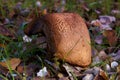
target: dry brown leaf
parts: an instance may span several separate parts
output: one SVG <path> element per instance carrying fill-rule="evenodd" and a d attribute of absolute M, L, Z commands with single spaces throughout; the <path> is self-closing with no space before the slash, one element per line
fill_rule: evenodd
<path fill-rule="evenodd" d="M 7 68 L 8 70 L 9 68 L 10 67 L 11 67 L 13 71 L 14 70 L 15 70 L 18 65 L 20 64 L 21 60 L 18 58 L 12 58 L 12 59 L 4 61 L 5 62 L 0 62 L 0 65 Z"/>
<path fill-rule="evenodd" d="M 47 14 L 47 12 L 48 14 L 47 9 L 44 9 L 42 12 L 43 15 Z"/>
<path fill-rule="evenodd" d="M 5 44 L 1 44 L 0 42 L 0 47 L 5 48 L 7 46 Z"/>
<path fill-rule="evenodd" d="M 120 64 L 117 68 L 117 75 L 116 80 L 120 80 Z"/>
<path fill-rule="evenodd" d="M 103 35 L 99 35 L 95 37 L 95 42 L 98 44 L 102 44 L 103 42 Z"/>
<path fill-rule="evenodd" d="M 98 20 L 94 20 L 90 23 L 93 25 L 98 27 L 102 25 L 100 21 Z"/>
<path fill-rule="evenodd" d="M 105 30 L 103 34 L 107 39 L 109 43 L 110 46 L 115 46 L 117 42 L 117 38 L 116 33 L 114 30 Z"/>
<path fill-rule="evenodd" d="M 24 65 L 22 62 L 18 67 L 17 65 L 17 70 L 16 68 L 17 72 L 21 73 L 25 73 L 23 72 L 26 71 L 26 75 L 30 76 L 30 75 L 34 74 L 34 73 L 38 68 L 39 70 L 39 66 L 31 63 L 27 65 Z"/>
<path fill-rule="evenodd" d="M 113 60 L 118 61 L 120 60 L 120 50 L 117 51 L 115 56 L 113 56 Z"/>
<path fill-rule="evenodd" d="M 0 73 L 4 74 L 5 76 L 8 72 L 8 70 L 4 67 L 0 65 Z"/>
<path fill-rule="evenodd" d="M 102 51 L 99 52 L 99 58 L 102 60 L 106 60 L 108 57 L 109 56 L 105 53 L 106 52 L 102 50 Z"/>
<path fill-rule="evenodd" d="M 17 68 L 17 70 L 19 73 L 23 73 L 24 71 L 24 66 L 23 65 L 19 65 Z"/>
<path fill-rule="evenodd" d="M 95 80 L 104 80 L 102 76 L 98 75 L 96 75 L 94 79 Z"/>
<path fill-rule="evenodd" d="M 95 76 L 94 80 L 109 80 L 109 79 L 104 71 L 100 69 L 100 70 L 99 74 Z"/>
<path fill-rule="evenodd" d="M 63 78 L 64 76 L 62 73 L 58 73 L 57 75 L 59 78 Z"/>
<path fill-rule="evenodd" d="M 104 80 L 109 80 L 107 74 L 102 70 L 100 70 L 100 74 L 98 74 L 104 78 Z"/>
<path fill-rule="evenodd" d="M 7 29 L 4 25 L 0 25 L 0 35 L 6 36 L 14 38 L 15 36 L 11 33 L 9 29 Z"/>

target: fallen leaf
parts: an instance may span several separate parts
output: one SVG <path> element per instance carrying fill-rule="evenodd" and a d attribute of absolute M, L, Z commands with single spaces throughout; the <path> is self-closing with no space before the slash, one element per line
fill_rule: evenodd
<path fill-rule="evenodd" d="M 116 18 L 113 16 L 99 16 L 99 21 L 98 19 L 96 20 L 91 21 L 91 23 L 92 25 L 100 27 L 101 30 L 112 30 L 111 26 L 110 25 L 111 23 L 116 21 Z"/>
<path fill-rule="evenodd" d="M 0 25 L 0 35 L 6 36 L 14 38 L 14 35 L 8 30 L 10 29 L 7 29 L 4 25 Z"/>
<path fill-rule="evenodd" d="M 94 56 L 96 57 L 93 57 L 93 61 L 92 64 L 93 65 L 99 64 L 101 61 L 99 57 L 98 56 Z"/>
<path fill-rule="evenodd" d="M 104 80 L 109 80 L 107 75 L 104 71 L 100 69 L 100 71 L 99 75 L 103 77 Z"/>
<path fill-rule="evenodd" d="M 8 69 L 7 69 L 4 67 L 0 65 L 0 74 L 6 75 L 8 73 Z"/>
<path fill-rule="evenodd" d="M 111 23 L 116 21 L 116 18 L 113 16 L 99 16 L 100 20 L 101 23 L 104 24 L 111 24 Z"/>
<path fill-rule="evenodd" d="M 40 68 L 38 65 L 31 63 L 29 64 L 23 69 L 26 70 L 26 74 L 29 76 L 33 75 L 35 73 L 33 72 L 37 72 L 35 71 Z"/>
<path fill-rule="evenodd" d="M 43 15 L 47 14 L 47 12 L 48 14 L 47 9 L 44 9 L 42 12 Z"/>
<path fill-rule="evenodd" d="M 99 74 L 95 76 L 94 80 L 109 80 L 107 75 L 104 71 L 100 69 L 100 70 Z"/>
<path fill-rule="evenodd" d="M 120 80 L 120 64 L 117 68 L 117 75 L 116 80 Z"/>
<path fill-rule="evenodd" d="M 72 80 L 74 80 L 76 78 L 81 78 L 85 75 L 83 74 L 79 73 L 87 68 L 84 68 L 76 66 L 72 66 L 69 64 L 65 63 L 64 65 L 63 63 L 63 68 L 65 69 L 67 74 L 68 74 L 68 77 Z M 64 78 L 64 77 L 63 76 L 63 78 Z"/>
<path fill-rule="evenodd" d="M 120 80 L 120 73 L 119 73 L 116 78 L 116 80 Z"/>
<path fill-rule="evenodd" d="M 88 69 L 83 73 L 87 74 L 91 74 L 95 75 L 99 74 L 100 70 L 100 68 L 98 67 L 94 67 L 90 69 Z"/>
<path fill-rule="evenodd" d="M 109 24 L 105 24 L 105 21 L 104 20 L 103 21 L 102 20 L 100 21 L 100 20 L 93 20 L 93 21 L 91 21 L 91 23 L 93 26 L 96 26 L 99 27 L 101 30 L 112 30 L 112 29 Z M 102 21 L 102 22 L 101 22 Z"/>
<path fill-rule="evenodd" d="M 112 10 L 111 13 L 114 14 L 120 14 L 120 10 Z"/>
<path fill-rule="evenodd" d="M 98 56 L 99 56 L 100 59 L 104 61 L 105 60 L 109 57 L 108 56 L 105 52 L 106 51 L 101 50 L 103 51 L 100 51 Z"/>
<path fill-rule="evenodd" d="M 62 73 L 58 73 L 57 75 L 59 78 L 63 78 L 64 76 Z"/>
<path fill-rule="evenodd" d="M 32 63 L 28 64 L 29 65 L 24 65 L 24 63 L 22 63 L 18 66 L 17 67 L 17 72 L 18 72 L 22 74 L 25 72 L 27 76 L 30 76 L 34 74 L 34 71 L 35 73 L 38 68 L 39 70 L 39 66 Z"/>
<path fill-rule="evenodd" d="M 20 64 L 17 68 L 17 72 L 22 73 L 24 72 L 24 66 Z"/>
<path fill-rule="evenodd" d="M 1 44 L 0 42 L 0 47 L 5 48 L 7 46 L 5 44 Z"/>
<path fill-rule="evenodd" d="M 71 68 L 67 63 L 63 65 L 63 66 L 68 74 L 71 80 L 74 80 L 72 73 L 73 73 L 73 69 L 71 69 Z"/>
<path fill-rule="evenodd" d="M 101 35 L 99 35 L 95 37 L 95 42 L 98 44 L 102 44 L 103 40 L 103 36 Z"/>
<path fill-rule="evenodd" d="M 85 77 L 84 76 L 82 80 L 93 80 L 94 77 L 93 74 L 87 74 Z"/>
<path fill-rule="evenodd" d="M 96 75 L 94 79 L 95 80 L 104 80 L 102 76 L 98 75 Z"/>
<path fill-rule="evenodd" d="M 0 65 L 7 68 L 8 70 L 10 66 L 12 70 L 15 70 L 18 65 L 20 64 L 21 60 L 18 58 L 12 58 L 12 59 L 4 61 L 5 62 L 0 62 Z"/>
<path fill-rule="evenodd" d="M 112 30 L 112 29 L 109 24 L 102 24 L 100 27 L 101 30 Z"/>
<path fill-rule="evenodd" d="M 92 23 L 91 24 L 98 27 L 102 25 L 100 21 L 98 20 L 94 20 L 90 22 Z"/>
<path fill-rule="evenodd" d="M 113 55 L 113 60 L 118 61 L 120 60 L 120 51 L 119 49 L 114 57 Z"/>
<path fill-rule="evenodd" d="M 117 39 L 116 32 L 113 30 L 105 30 L 103 33 L 103 34 L 107 39 L 109 43 L 110 46 L 115 46 L 117 43 Z"/>

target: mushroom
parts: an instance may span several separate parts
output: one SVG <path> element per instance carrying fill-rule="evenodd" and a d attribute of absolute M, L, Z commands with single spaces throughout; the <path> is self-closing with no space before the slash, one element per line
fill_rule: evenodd
<path fill-rule="evenodd" d="M 90 38 L 88 30 L 86 25 L 84 21 L 78 14 L 74 13 L 50 13 L 52 14 L 47 14 L 38 18 L 34 19 L 33 21 L 29 23 L 27 28 L 26 28 L 24 32 L 28 35 L 36 34 L 37 33 L 42 32 L 45 34 L 47 45 L 48 43 L 48 48 L 51 53 L 55 55 L 54 56 L 71 64 L 84 67 L 89 65 L 91 62 L 91 51 Z"/>

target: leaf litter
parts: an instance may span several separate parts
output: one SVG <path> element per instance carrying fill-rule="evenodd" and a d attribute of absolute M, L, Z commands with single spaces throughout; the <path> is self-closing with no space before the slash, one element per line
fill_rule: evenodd
<path fill-rule="evenodd" d="M 78 67 L 71 65 L 66 65 L 66 63 L 62 63 L 58 62 L 59 66 L 54 65 L 54 61 L 50 58 L 46 58 L 46 52 L 45 54 L 47 48 L 46 44 L 41 47 L 40 43 L 45 42 L 45 38 L 39 39 L 35 37 L 34 36 L 30 38 L 26 37 L 22 40 L 24 34 L 23 30 L 19 30 L 21 29 L 21 25 L 26 22 L 30 22 L 36 15 L 35 16 L 35 11 L 34 7 L 32 10 L 31 6 L 23 9 L 22 5 L 23 5 L 24 2 L 20 1 L 14 5 L 12 10 L 7 14 L 9 17 L 1 15 L 1 9 L 0 12 L 0 35 L 8 37 L 13 38 L 17 35 L 17 39 L 19 36 L 22 37 L 12 42 L 16 43 L 20 41 L 21 43 L 24 39 L 25 42 L 30 42 L 28 43 L 24 43 L 24 47 L 27 49 L 23 50 L 21 48 L 21 53 L 26 54 L 32 53 L 31 54 L 26 57 L 28 61 L 27 60 L 24 64 L 24 58 L 15 58 L 11 57 L 15 53 L 17 49 L 11 52 L 15 52 L 10 55 L 10 56 L 11 58 L 8 62 L 10 65 L 7 64 L 6 61 L 0 62 L 0 76 L 1 74 L 4 76 L 9 78 L 8 75 L 9 71 L 7 66 L 11 66 L 12 70 L 16 70 L 23 76 L 28 76 L 25 78 L 29 79 L 38 80 L 43 78 L 40 77 L 46 77 L 44 78 L 42 79 L 58 80 L 86 80 L 107 80 L 112 79 L 114 78 L 110 76 L 115 76 L 114 80 L 119 80 L 120 78 L 120 67 L 119 63 L 120 57 L 120 48 L 119 44 L 120 40 L 119 35 L 116 31 L 116 27 L 120 26 L 120 20 L 117 16 L 120 12 L 118 8 L 116 8 L 111 9 L 111 16 L 110 14 L 106 15 L 103 14 L 102 9 L 104 12 L 103 7 L 101 10 L 95 6 L 96 3 L 97 4 L 102 4 L 102 1 L 97 3 L 97 2 L 93 4 L 89 4 L 82 0 L 76 0 L 76 1 L 81 4 L 77 4 L 70 8 L 77 9 L 83 9 L 80 11 L 84 11 L 81 13 L 86 16 L 84 16 L 86 23 L 92 23 L 87 25 L 89 29 L 92 34 L 91 40 L 93 41 L 93 49 L 97 50 L 92 55 L 93 62 L 86 68 Z M 58 0 L 54 2 L 54 7 L 44 7 L 48 5 L 44 2 L 37 0 L 35 5 L 39 8 L 38 15 L 43 15 L 52 12 L 64 12 L 68 11 L 69 12 L 70 11 L 66 9 L 70 7 L 69 5 L 67 5 L 68 1 L 66 0 L 61 0 L 63 1 Z M 5 41 L 7 45 L 1 42 L 0 45 L 0 58 L 3 53 L 4 55 L 4 51 L 11 42 Z M 30 51 L 29 47 L 27 47 L 30 43 L 36 46 L 34 49 L 36 50 Z M 42 60 L 42 62 L 40 62 L 36 55 L 40 56 Z M 35 64 L 37 63 L 38 65 L 30 64 L 33 62 L 31 62 L 32 60 Z M 5 12 L 7 12 L 8 7 L 5 7 Z M 10 27 L 15 33 L 14 35 L 11 31 Z M 98 16 L 96 17 L 90 14 L 94 14 Z M 0 42 L 4 39 L 0 37 Z M 41 35 L 37 35 L 37 37 L 41 37 Z M 94 9 L 91 8 L 94 4 Z M 48 72 L 49 74 L 50 75 L 46 76 Z M 117 2 L 113 2 L 113 4 L 115 3 L 119 3 Z M 116 6 L 117 7 L 119 5 L 115 4 Z M 36 45 L 36 44 L 40 46 L 39 47 L 37 46 Z M 41 72 L 43 70 L 44 74 Z M 34 57 L 32 54 L 33 53 L 34 53 Z M 37 73 L 39 74 L 37 77 Z M 17 75 L 11 74 L 15 76 Z M 22 26 L 25 27 L 25 26 L 26 25 Z M 91 64 L 95 63 L 94 64 L 94 65 Z M 73 3 L 68 3 L 71 4 Z M 41 42 L 38 41 L 40 40 Z M 53 71 L 56 70 L 55 72 Z M 58 75 L 55 74 L 57 73 Z"/>

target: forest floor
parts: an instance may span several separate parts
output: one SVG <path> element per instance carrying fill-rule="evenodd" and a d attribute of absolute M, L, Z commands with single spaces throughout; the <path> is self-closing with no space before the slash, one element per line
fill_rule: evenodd
<path fill-rule="evenodd" d="M 0 80 L 120 80 L 120 27 L 120 0 L 70 0 L 72 1 L 66 0 L 1 0 L 0 5 Z M 92 52 L 92 61 L 90 65 L 84 68 L 78 66 L 74 66 L 68 63 L 56 60 L 56 61 L 45 56 L 50 52 L 47 52 L 46 45 L 46 43 L 42 44 L 41 41 L 44 42 L 44 38 L 41 37 L 40 34 L 33 35 L 28 37 L 24 32 L 25 27 L 27 27 L 27 25 L 33 18 L 50 13 L 55 13 L 66 12 L 72 12 L 77 13 L 82 16 L 82 17 L 85 21 L 89 31 L 91 40 Z"/>

